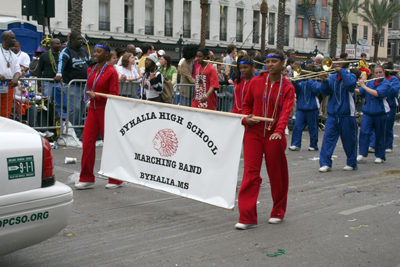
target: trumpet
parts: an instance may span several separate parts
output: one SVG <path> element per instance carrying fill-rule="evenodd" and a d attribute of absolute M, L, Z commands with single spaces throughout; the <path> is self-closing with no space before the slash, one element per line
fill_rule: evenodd
<path fill-rule="evenodd" d="M 326 71 L 330 71 L 334 64 L 350 63 L 357 62 L 359 61 L 357 60 L 340 61 L 334 61 L 329 57 L 324 57 L 322 61 L 322 68 Z"/>
<path fill-rule="evenodd" d="M 225 63 L 221 62 L 207 60 L 203 60 L 204 62 L 213 64 L 217 64 L 231 66 L 236 67 L 236 65 L 234 64 Z"/>
<path fill-rule="evenodd" d="M 364 83 L 368 83 L 367 82 L 381 79 L 386 78 L 384 77 L 377 77 L 379 78 L 368 79 L 370 80 L 365 80 Z"/>
<path fill-rule="evenodd" d="M 235 60 L 237 63 L 237 61 L 240 56 L 244 56 L 245 55 L 244 52 L 240 51 L 239 51 L 236 56 Z"/>
<path fill-rule="evenodd" d="M 294 81 L 306 79 L 313 78 L 317 77 L 322 75 L 331 74 L 336 71 L 332 70 L 330 71 L 316 72 L 312 72 L 312 73 L 301 76 L 297 76 L 296 78 L 296 76 L 292 78 L 288 78 L 293 81 Z"/>
<path fill-rule="evenodd" d="M 386 69 L 383 71 L 394 72 L 400 72 L 400 70 L 399 70 Z"/>
<path fill-rule="evenodd" d="M 295 78 L 301 75 L 302 72 L 309 73 L 313 73 L 315 72 L 304 70 L 303 71 L 299 65 L 298 65 L 294 68 L 293 73 L 294 78 Z"/>

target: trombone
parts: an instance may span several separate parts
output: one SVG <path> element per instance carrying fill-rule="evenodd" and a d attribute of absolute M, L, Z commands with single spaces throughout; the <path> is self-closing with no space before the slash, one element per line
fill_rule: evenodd
<path fill-rule="evenodd" d="M 329 57 L 324 57 L 322 61 L 322 66 L 325 71 L 327 71 L 331 70 L 334 64 L 338 64 L 349 63 L 358 62 L 358 60 L 339 61 L 334 61 Z"/>

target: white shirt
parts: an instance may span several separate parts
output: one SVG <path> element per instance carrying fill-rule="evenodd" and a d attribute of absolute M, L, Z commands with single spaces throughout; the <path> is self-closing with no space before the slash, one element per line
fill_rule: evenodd
<path fill-rule="evenodd" d="M 136 78 L 136 80 L 139 76 L 139 74 L 135 67 L 135 66 L 132 65 L 130 70 L 122 66 L 118 66 L 117 68 L 117 72 L 118 72 L 120 78 L 123 74 L 128 78 Z"/>
<path fill-rule="evenodd" d="M 186 59 L 185 58 L 181 58 L 180 62 L 179 60 L 178 66 L 181 66 L 182 62 Z"/>
<path fill-rule="evenodd" d="M 0 45 L 0 54 L 0 74 L 4 76 L 6 79 L 11 80 L 13 79 L 15 73 L 21 73 L 21 69 L 18 60 L 17 56 L 10 50 L 4 50 L 1 44 Z M 10 63 L 10 68 L 7 67 L 7 61 L 11 62 Z"/>
<path fill-rule="evenodd" d="M 20 50 L 16 55 L 18 59 L 20 65 L 24 66 L 25 67 L 29 67 L 30 62 L 30 58 L 28 54 Z"/>

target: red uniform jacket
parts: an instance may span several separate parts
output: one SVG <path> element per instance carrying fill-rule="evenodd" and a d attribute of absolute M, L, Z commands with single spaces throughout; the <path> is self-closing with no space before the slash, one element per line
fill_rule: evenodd
<path fill-rule="evenodd" d="M 280 85 L 280 80 L 276 81 L 271 89 L 269 78 L 268 81 L 268 89 L 265 94 L 267 72 L 263 76 L 259 76 L 252 79 L 244 100 L 242 114 L 258 116 L 263 117 L 263 106 L 264 104 L 266 110 L 269 94 L 272 89 L 269 100 L 269 105 L 267 113 L 265 117 L 272 118 L 275 105 Z M 246 118 L 243 118 L 242 123 L 247 129 L 255 132 L 263 136 L 272 134 L 273 133 L 277 133 L 282 136 L 284 135 L 284 131 L 288 123 L 290 114 L 294 104 L 295 92 L 293 85 L 284 77 L 282 79 L 282 88 L 277 110 L 274 114 L 277 114 L 276 120 L 270 130 L 267 130 L 268 126 L 266 122 L 260 122 L 249 126 L 246 122 Z"/>
<path fill-rule="evenodd" d="M 108 65 L 103 73 L 96 83 L 94 91 L 98 93 L 102 93 L 114 95 L 119 95 L 119 85 L 118 74 L 112 65 Z M 104 109 L 108 98 L 97 96 L 96 94 L 95 99 L 91 99 L 89 108 L 98 109 Z M 91 90 L 95 81 L 96 75 L 96 69 L 88 79 L 87 84 L 87 90 Z M 90 73 L 93 68 L 89 68 L 87 73 L 88 77 Z M 99 73 L 100 74 L 100 68 Z"/>
<path fill-rule="evenodd" d="M 235 80 L 234 100 L 234 104 L 233 106 L 232 113 L 242 114 L 242 101 L 243 101 L 245 97 L 247 92 L 250 85 L 251 80 L 245 82 L 245 78 L 241 76 L 241 80 L 239 84 L 237 84 L 237 80 Z"/>

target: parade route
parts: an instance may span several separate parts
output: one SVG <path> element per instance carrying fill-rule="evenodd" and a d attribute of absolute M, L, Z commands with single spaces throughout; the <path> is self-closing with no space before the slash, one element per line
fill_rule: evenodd
<path fill-rule="evenodd" d="M 103 188 L 107 182 L 104 178 L 96 177 L 95 189 L 76 190 L 68 177 L 75 171 L 80 171 L 81 148 L 59 147 L 58 151 L 53 149 L 56 179 L 70 186 L 74 189 L 74 205 L 69 224 L 62 232 L 40 244 L 0 257 L 0 266 L 220 266 L 400 266 L 399 242 L 400 196 L 400 125 L 394 127 L 394 153 L 386 153 L 387 161 L 382 164 L 374 164 L 375 157 L 370 153 L 367 164 L 359 164 L 359 169 L 354 171 L 342 171 L 346 159 L 340 140 L 334 153 L 332 172 L 319 173 L 319 152 L 307 151 L 309 143 L 308 131 L 303 132 L 302 151 L 287 151 L 290 179 L 287 212 L 283 223 L 275 225 L 267 223 L 272 208 L 270 190 L 264 163 L 261 174 L 263 180 L 259 197 L 258 211 L 259 227 L 249 230 L 236 230 L 234 226 L 238 219 L 237 201 L 234 212 L 185 198 L 127 183 L 121 188 L 110 190 Z M 97 148 L 95 172 L 99 169 L 102 148 Z M 64 164 L 65 157 L 77 157 L 77 164 Z M 243 161 L 242 157 L 238 177 L 239 187 L 243 172 Z M 322 142 L 323 132 L 319 132 L 319 148 Z M 284 250 L 285 254 L 275 253 Z"/>

